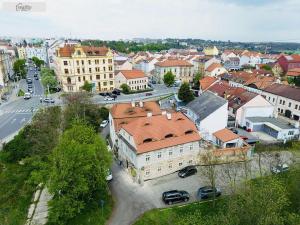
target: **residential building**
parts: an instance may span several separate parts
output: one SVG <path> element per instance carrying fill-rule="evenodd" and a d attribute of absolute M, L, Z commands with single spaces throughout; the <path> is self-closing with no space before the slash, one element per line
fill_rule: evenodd
<path fill-rule="evenodd" d="M 39 59 L 44 61 L 46 64 L 47 60 L 47 51 L 45 46 L 27 46 L 26 48 L 25 46 L 26 54 L 26 59 L 30 59 L 34 57 L 40 58 Z"/>
<path fill-rule="evenodd" d="M 121 60 L 117 59 L 117 61 L 115 58 L 114 63 L 115 67 L 115 71 L 124 70 L 132 70 L 133 68 L 132 63 L 130 63 L 127 59 L 123 59 Z"/>
<path fill-rule="evenodd" d="M 202 136 L 206 140 L 212 140 L 212 134 L 217 131 L 226 127 L 227 123 L 228 113 L 228 102 L 224 98 L 220 97 L 209 91 L 206 91 L 185 106 L 181 107 L 180 110 L 185 113 L 187 117 L 193 121 L 196 125 Z"/>
<path fill-rule="evenodd" d="M 57 77 L 63 88 L 64 92 L 79 92 L 85 81 L 87 81 L 93 85 L 93 91 L 98 92 L 105 92 L 113 90 L 115 87 L 114 66 L 113 55 L 110 49 L 103 47 L 98 47 L 75 45 L 64 45 L 66 46 L 57 49 L 56 53 L 55 64 L 56 62 L 55 70 Z"/>
<path fill-rule="evenodd" d="M 18 57 L 20 59 L 27 59 L 26 52 L 26 48 L 23 46 L 19 46 L 21 47 L 17 47 Z"/>
<path fill-rule="evenodd" d="M 175 79 L 180 81 L 187 82 L 192 82 L 194 75 L 193 65 L 187 61 L 185 60 L 166 60 L 164 61 L 155 63 L 155 73 L 156 71 L 155 79 L 160 82 L 162 82 L 163 78 L 166 73 L 170 71 L 171 72 L 175 75 Z"/>
<path fill-rule="evenodd" d="M 154 70 L 155 68 L 155 64 L 159 61 L 154 57 L 150 57 L 148 58 L 147 58 L 143 60 L 141 60 L 137 65 L 136 63 L 136 68 L 141 70 L 147 75 L 145 76 L 149 76 L 150 72 Z"/>
<path fill-rule="evenodd" d="M 208 47 L 204 48 L 203 53 L 204 51 L 205 55 L 212 56 L 217 56 L 219 54 L 219 50 L 215 47 L 217 46 L 212 46 L 214 47 Z"/>
<path fill-rule="evenodd" d="M 199 94 L 200 94 L 205 91 L 209 89 L 208 88 L 218 81 L 218 79 L 214 77 L 206 76 L 208 77 L 205 77 L 199 80 L 200 85 L 199 86 Z"/>
<path fill-rule="evenodd" d="M 213 63 L 205 69 L 205 75 L 208 76 L 215 77 L 222 74 L 226 73 L 227 71 L 221 64 L 217 63 Z"/>
<path fill-rule="evenodd" d="M 250 66 L 255 67 L 257 63 L 258 64 L 261 64 L 262 62 L 261 58 L 261 54 L 256 52 L 252 52 L 246 51 L 248 52 L 243 52 L 240 58 L 240 67 L 245 66 Z"/>
<path fill-rule="evenodd" d="M 287 71 L 286 76 L 289 77 L 294 78 L 295 77 L 299 77 L 300 75 L 300 67 L 298 68 L 294 68 Z"/>
<path fill-rule="evenodd" d="M 115 84 L 116 88 L 120 89 L 122 84 L 126 84 L 131 88 L 129 89 L 133 91 L 144 90 L 148 88 L 148 76 L 147 78 L 142 70 L 121 70 L 119 71 L 118 71 L 115 77 Z"/>
<path fill-rule="evenodd" d="M 292 54 L 294 55 L 281 55 L 278 59 L 277 63 L 280 65 L 283 70 L 283 71 L 285 74 L 288 70 L 296 68 L 300 68 L 300 55 L 296 54 Z"/>
<path fill-rule="evenodd" d="M 239 70 L 241 68 L 240 65 L 240 58 L 238 57 L 230 57 L 225 61 L 224 62 L 224 68 L 227 70 Z"/>
<path fill-rule="evenodd" d="M 159 177 L 172 173 L 189 165 L 197 164 L 200 151 L 200 143 L 201 138 L 193 122 L 189 120 L 186 116 L 179 112 L 174 112 L 154 116 L 150 114 L 146 117 L 137 118 L 131 122 L 122 126 L 119 133 L 119 149 L 118 153 L 119 159 L 128 171 L 135 171 L 137 181 L 142 181 Z"/>
<path fill-rule="evenodd" d="M 217 131 L 213 133 L 213 142 L 218 146 L 221 148 L 229 148 L 242 147 L 244 143 L 240 136 L 234 133 L 230 130 L 226 128 L 224 128 L 222 129 Z"/>
<path fill-rule="evenodd" d="M 13 63 L 15 58 L 5 50 L 4 49 L 0 49 L 0 87 L 2 87 L 1 90 L 5 85 L 6 87 L 9 80 L 13 75 Z"/>

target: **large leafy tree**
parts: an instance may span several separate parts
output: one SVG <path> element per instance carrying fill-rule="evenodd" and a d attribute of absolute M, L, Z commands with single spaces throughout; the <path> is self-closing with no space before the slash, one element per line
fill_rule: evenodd
<path fill-rule="evenodd" d="M 195 76 L 193 80 L 193 88 L 199 90 L 200 83 L 199 82 L 202 77 L 203 77 L 201 73 L 199 71 Z"/>
<path fill-rule="evenodd" d="M 49 87 L 51 89 L 57 87 L 58 84 L 54 71 L 48 68 L 44 67 L 43 69 L 42 67 L 41 74 L 41 80 L 44 87 L 47 88 Z"/>
<path fill-rule="evenodd" d="M 45 64 L 45 62 L 37 57 L 33 56 L 35 57 L 32 57 L 32 60 L 37 67 L 40 68 L 41 68 L 41 66 Z"/>
<path fill-rule="evenodd" d="M 171 86 L 175 83 L 175 75 L 172 75 L 174 74 L 170 71 L 169 71 L 164 75 L 163 80 L 166 86 L 170 87 Z"/>
<path fill-rule="evenodd" d="M 187 103 L 188 102 L 192 101 L 194 99 L 194 95 L 192 90 L 190 88 L 189 84 L 186 82 L 184 82 L 180 87 L 178 93 L 178 98 L 183 101 Z"/>
<path fill-rule="evenodd" d="M 84 209 L 89 204 L 93 202 L 98 202 L 103 196 L 107 194 L 107 185 L 106 180 L 107 172 L 111 162 L 111 158 L 104 141 L 97 135 L 91 127 L 82 122 L 77 121 L 72 124 L 72 127 L 64 132 L 57 146 L 55 147 L 51 156 L 51 164 L 49 186 L 49 191 L 53 194 L 53 198 L 50 203 L 50 208 L 49 221 L 53 224 L 64 224 L 70 219 L 74 217 Z"/>
<path fill-rule="evenodd" d="M 13 67 L 14 73 L 20 76 L 22 77 L 20 78 L 25 78 L 27 73 L 26 70 L 25 61 L 26 63 L 25 59 L 19 59 L 15 61 L 13 65 Z"/>
<path fill-rule="evenodd" d="M 126 94 L 130 93 L 130 87 L 126 84 L 125 83 L 121 85 L 120 88 L 121 88 L 123 93 Z"/>
<path fill-rule="evenodd" d="M 87 91 L 87 92 L 91 92 L 92 90 L 92 84 L 87 81 L 85 81 L 83 86 L 81 86 L 81 89 Z"/>

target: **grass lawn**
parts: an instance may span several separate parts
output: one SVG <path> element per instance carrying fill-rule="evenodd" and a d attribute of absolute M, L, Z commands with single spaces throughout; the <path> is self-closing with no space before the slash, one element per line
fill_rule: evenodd
<path fill-rule="evenodd" d="M 26 220 L 28 208 L 33 194 L 36 188 L 26 183 L 30 172 L 25 166 L 14 164 L 0 164 L 0 218 L 0 225 L 24 225 Z"/>
<path fill-rule="evenodd" d="M 104 200 L 103 215 L 102 213 L 102 209 L 100 203 L 98 204 L 95 203 L 91 205 L 83 212 L 77 216 L 73 219 L 69 221 L 68 225 L 104 225 L 109 218 L 112 212 L 113 204 L 113 200 L 111 196 L 107 196 Z"/>
<path fill-rule="evenodd" d="M 215 213 L 219 210 L 223 208 L 225 202 L 226 202 L 227 198 L 218 198 L 216 201 L 216 205 L 214 209 L 212 201 L 207 201 L 197 202 L 193 203 L 169 208 L 159 209 L 154 209 L 147 212 L 138 219 L 133 225 L 166 225 L 181 224 L 180 219 L 184 220 L 191 216 L 191 214 L 195 214 L 195 212 L 199 211 L 202 215 L 206 215 L 208 216 Z"/>

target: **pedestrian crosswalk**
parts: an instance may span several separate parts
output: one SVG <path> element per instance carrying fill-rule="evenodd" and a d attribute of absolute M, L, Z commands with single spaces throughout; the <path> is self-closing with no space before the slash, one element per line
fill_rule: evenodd
<path fill-rule="evenodd" d="M 7 110 L 0 110 L 0 115 L 3 114 L 7 114 L 22 113 L 31 113 L 35 112 L 39 110 L 39 108 L 28 108 L 26 109 Z"/>

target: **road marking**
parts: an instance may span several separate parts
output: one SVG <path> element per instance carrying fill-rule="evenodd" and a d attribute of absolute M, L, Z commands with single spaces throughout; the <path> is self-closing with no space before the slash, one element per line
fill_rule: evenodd
<path fill-rule="evenodd" d="M 26 118 L 23 118 L 20 122 L 20 123 L 24 123 L 26 120 Z"/>
<path fill-rule="evenodd" d="M 11 122 L 12 125 L 16 120 L 16 118 L 14 118 Z"/>

